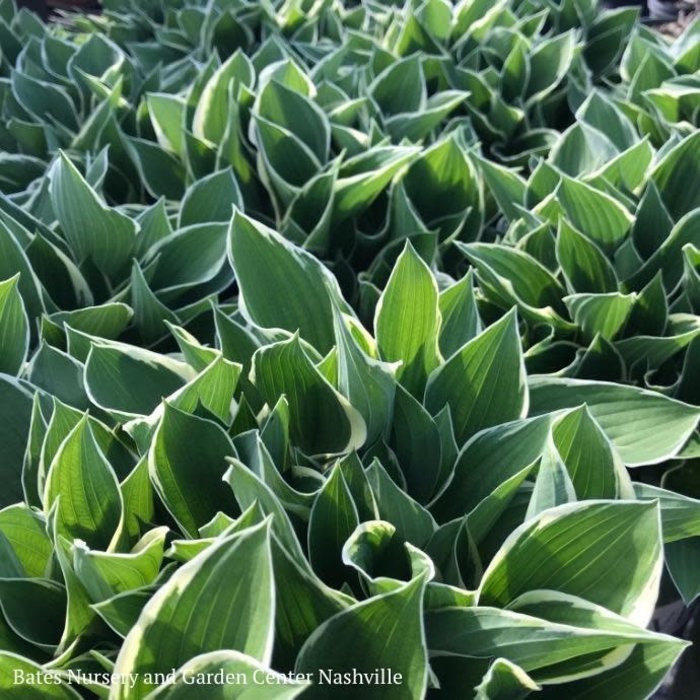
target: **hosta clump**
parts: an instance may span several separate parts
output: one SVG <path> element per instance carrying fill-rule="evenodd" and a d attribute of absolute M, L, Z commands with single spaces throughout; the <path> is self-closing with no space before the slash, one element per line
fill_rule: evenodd
<path fill-rule="evenodd" d="M 48 25 L 0 0 L 0 455 L 4 486 L 0 499 L 0 689 L 9 697 L 193 698 L 258 692 L 264 698 L 327 698 L 329 691 L 350 698 L 649 697 L 686 644 L 649 630 L 662 576 L 690 603 L 698 595 L 699 500 L 693 479 L 698 457 L 699 258 L 696 124 L 697 22 L 671 43 L 636 23 L 634 11 L 600 12 L 592 0 L 373 4 L 340 3 L 104 2 L 104 14 Z M 224 672 L 256 685 L 194 688 L 190 679 Z M 398 681 L 383 686 L 372 680 L 379 668 Z M 31 687 L 48 672 L 58 684 Z"/>
<path fill-rule="evenodd" d="M 560 9 L 541 2 L 408 3 L 404 6 L 284 3 L 261 7 L 254 3 L 107 3 L 100 19 L 77 19 L 62 29 L 48 28 L 6 0 L 0 30 L 8 41 L 2 64 L 2 146 L 7 152 L 1 178 L 4 190 L 47 225 L 54 221 L 44 175 L 60 146 L 80 160 L 87 179 L 113 203 L 141 203 L 158 197 L 179 201 L 190 184 L 231 166 L 246 209 L 329 261 L 369 273 L 368 283 L 379 286 L 408 236 L 429 255 L 449 255 L 450 240 L 477 240 L 483 226 L 483 190 L 471 152 L 477 148 L 507 164 L 527 165 L 530 158 L 545 157 L 591 88 L 614 72 L 636 15 L 632 11 L 598 14 L 593 0 L 564 3 Z M 449 193 L 441 207 L 435 207 L 430 189 Z M 230 187 L 219 181 L 220 201 L 231 199 Z M 694 70 L 687 60 L 680 72 Z M 394 178 L 410 166 L 405 178 Z M 361 291 L 348 281 L 353 295 Z"/>
<path fill-rule="evenodd" d="M 0 590 L 7 649 L 2 659 L 6 673 L 41 666 L 114 698 L 174 697 L 187 692 L 187 674 L 222 669 L 274 669 L 277 673 L 366 672 L 385 667 L 402 676 L 401 685 L 363 687 L 365 695 L 461 697 L 467 688 L 490 698 L 502 681 L 527 692 L 584 696 L 596 687 L 637 699 L 652 691 L 683 647 L 683 642 L 646 630 L 654 609 L 663 563 L 663 545 L 700 536 L 697 501 L 660 488 L 633 484 L 626 469 L 676 457 L 692 435 L 700 412 L 690 405 L 637 387 L 526 373 L 519 316 L 515 308 L 488 325 L 478 311 L 471 273 L 441 291 L 433 273 L 409 243 L 399 257 L 378 302 L 373 326 L 364 328 L 323 265 L 274 231 L 237 211 L 227 229 L 227 255 L 240 292 L 238 310 L 215 309 L 216 344 L 207 347 L 179 327 L 170 326 L 181 352 L 165 354 L 65 327 L 67 345 L 60 352 L 79 377 L 84 405 L 52 395 L 29 381 L 33 366 L 22 362 L 28 325 L 16 278 L 6 284 L 3 323 L 13 332 L 15 378 L 4 374 L 5 407 L 27 440 L 17 454 L 26 502 L 0 511 L 7 570 Z M 321 685 L 288 684 L 266 690 L 319 698 L 327 691 Z M 137 680 L 132 688 L 115 680 L 110 687 L 86 681 L 98 668 Z M 334 692 L 357 698 L 357 686 L 336 686 Z M 152 679 L 180 668 L 164 686 Z"/>

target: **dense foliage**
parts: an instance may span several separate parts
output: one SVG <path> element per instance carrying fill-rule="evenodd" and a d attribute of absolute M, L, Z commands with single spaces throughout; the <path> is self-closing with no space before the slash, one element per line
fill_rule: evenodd
<path fill-rule="evenodd" d="M 105 0 L 103 14 L 48 25 L 0 0 L 0 687 L 2 698 L 107 698 L 114 700 L 201 698 L 421 698 L 642 700 L 653 692 L 686 644 L 648 629 L 663 576 L 690 603 L 700 592 L 700 490 L 698 483 L 700 387 L 700 21 L 672 43 L 637 23 L 634 10 L 599 11 L 595 0 L 434 0 L 357 4 L 335 0 Z M 402 675 L 398 685 L 319 685 L 319 671 L 373 673 L 377 668 Z M 220 670 L 268 679 L 264 685 L 191 686 L 192 675 Z M 59 685 L 31 681 L 50 671 Z"/>

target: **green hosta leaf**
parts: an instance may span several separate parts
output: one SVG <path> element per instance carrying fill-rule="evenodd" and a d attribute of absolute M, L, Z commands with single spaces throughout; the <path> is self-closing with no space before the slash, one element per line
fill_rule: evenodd
<path fill-rule="evenodd" d="M 700 501 L 665 489 L 637 482 L 634 486 L 634 494 L 638 500 L 653 500 L 658 499 L 661 510 L 662 525 L 664 541 L 670 543 L 689 538 L 700 537 Z"/>
<path fill-rule="evenodd" d="M 505 659 L 496 659 L 490 667 L 481 684 L 476 689 L 475 700 L 520 700 L 527 697 L 534 691 L 538 691 L 542 688 L 530 678 L 520 667 Z"/>
<path fill-rule="evenodd" d="M 304 248 L 311 252 L 322 253 L 326 251 L 331 241 L 331 231 L 330 226 L 334 199 L 333 192 L 338 171 L 340 160 L 336 160 L 333 164 L 310 180 L 300 191 L 291 203 L 285 215 L 282 227 L 285 237 L 303 242 Z"/>
<path fill-rule="evenodd" d="M 330 141 L 330 128 L 328 119 L 323 111 L 313 102 L 301 93 L 273 79 L 266 83 L 260 92 L 256 101 L 257 113 L 266 120 L 288 131 L 301 141 L 321 163 L 326 161 L 328 157 Z"/>
<path fill-rule="evenodd" d="M 472 2 L 466 3 L 462 3 L 455 8 L 454 19 L 454 25 L 452 33 L 452 37 L 458 37 L 470 29 L 471 24 L 478 24 L 486 20 L 489 12 L 493 9 L 493 3 L 482 0 L 475 0 Z M 503 3 L 498 3 L 497 8 L 502 10 Z"/>
<path fill-rule="evenodd" d="M 17 288 L 21 296 L 28 317 L 32 319 L 40 317 L 45 309 L 45 302 L 41 286 L 33 270 L 27 255 L 4 222 L 0 219 L 0 278 L 5 279 L 11 278 L 19 272 L 20 276 L 17 284 Z M 33 324 L 29 323 L 29 328 L 33 341 L 36 337 L 36 331 Z"/>
<path fill-rule="evenodd" d="M 157 577 L 163 558 L 163 551 L 167 528 L 162 527 L 149 532 L 137 544 L 132 551 L 126 554 L 108 553 L 90 550 L 85 544 L 78 540 L 73 544 L 73 566 L 76 574 L 93 601 L 100 602 L 122 593 L 144 587 L 153 583 Z"/>
<path fill-rule="evenodd" d="M 572 177 L 580 177 L 587 178 L 598 172 L 617 156 L 618 152 L 613 143 L 600 131 L 591 127 L 584 122 L 577 122 L 565 131 L 553 146 L 550 154 L 549 162 L 558 169 L 548 174 L 547 179 L 553 179 L 553 174 L 563 173 Z M 558 176 L 553 186 L 561 182 Z"/>
<path fill-rule="evenodd" d="M 528 101 L 533 102 L 540 99 L 551 92 L 558 84 L 569 70 L 573 59 L 575 47 L 575 33 L 567 32 L 558 36 L 554 36 L 539 43 L 530 55 L 530 70 L 526 93 Z"/>
<path fill-rule="evenodd" d="M 635 369 L 643 371 L 659 368 L 668 360 L 689 346 L 700 334 L 700 325 L 696 325 L 685 332 L 664 337 L 639 336 L 618 341 L 616 348 L 633 373 Z"/>
<path fill-rule="evenodd" d="M 646 180 L 647 171 L 653 160 L 654 152 L 648 140 L 643 140 L 611 160 L 588 178 L 591 184 L 604 189 L 612 186 L 624 191 L 636 191 Z"/>
<path fill-rule="evenodd" d="M 72 566 L 70 550 L 70 542 L 58 533 L 59 522 L 57 509 L 55 506 L 48 517 L 48 530 L 55 547 L 54 552 L 56 561 L 58 565 L 57 569 L 63 577 L 67 602 L 64 619 L 63 632 L 60 645 L 56 653 L 61 654 L 71 646 L 81 634 L 85 632 L 95 620 L 95 613 L 90 607 L 90 601 L 87 592 L 75 574 Z"/>
<path fill-rule="evenodd" d="M 26 358 L 29 344 L 29 324 L 17 284 L 19 279 L 19 274 L 14 277 L 0 283 L 0 371 L 4 373 L 14 375 L 18 374 Z"/>
<path fill-rule="evenodd" d="M 269 121 L 258 114 L 254 115 L 256 131 L 256 141 L 260 143 L 259 151 L 262 162 L 265 179 L 271 183 L 271 188 L 278 199 L 278 208 L 288 207 L 298 197 L 306 183 L 320 174 L 321 165 L 311 151 L 290 131 Z"/>
<path fill-rule="evenodd" d="M 84 416 L 62 443 L 51 463 L 45 485 L 44 504 L 47 510 L 57 503 L 57 533 L 84 540 L 95 549 L 106 549 L 117 542 L 123 522 L 123 502 L 117 479 L 111 466 L 98 446 L 86 416 Z"/>
<path fill-rule="evenodd" d="M 294 681 L 270 669 L 252 657 L 235 651 L 216 651 L 200 655 L 190 660 L 175 672 L 174 677 L 148 696 L 148 700 L 292 700 L 302 694 L 307 684 L 301 681 Z M 233 683 L 214 684 L 206 682 L 207 679 L 217 678 L 217 674 L 224 679 L 235 679 Z"/>
<path fill-rule="evenodd" d="M 158 259 L 150 283 L 163 297 L 166 292 L 173 296 L 192 286 L 211 282 L 224 269 L 226 257 L 227 224 L 219 222 L 211 222 L 189 226 L 179 230 L 173 235 L 163 239 L 153 246 L 148 255 Z"/>
<path fill-rule="evenodd" d="M 606 134 L 620 151 L 630 148 L 638 142 L 638 136 L 631 122 L 619 108 L 603 92 L 595 90 L 579 109 L 577 115 L 588 124 Z"/>
<path fill-rule="evenodd" d="M 274 231 L 236 212 L 229 233 L 229 258 L 236 274 L 245 312 L 254 323 L 266 328 L 283 328 L 292 332 L 299 331 L 300 335 L 322 353 L 328 352 L 334 344 L 332 298 L 341 301 L 340 292 L 332 275 L 310 254 L 292 245 Z M 257 271 L 262 269 L 267 271 L 263 278 Z"/>
<path fill-rule="evenodd" d="M 526 182 L 514 171 L 484 159 L 479 159 L 479 165 L 488 186 L 499 207 L 510 222 L 519 219 L 522 215 L 518 206 L 525 203 L 527 187 Z"/>
<path fill-rule="evenodd" d="M 145 606 L 137 622 L 125 640 L 115 666 L 115 674 L 138 674 L 135 686 L 131 691 L 125 684 L 114 683 L 109 694 L 113 700 L 143 698 L 154 685 L 148 682 L 148 673 L 168 673 L 198 655 L 226 648 L 246 654 L 263 663 L 268 663 L 271 655 L 274 613 L 274 585 L 272 575 L 269 524 L 265 523 L 222 539 L 178 570 Z"/>
<path fill-rule="evenodd" d="M 485 429 L 473 437 L 463 448 L 456 462 L 452 478 L 431 507 L 431 511 L 443 522 L 465 515 L 476 507 L 502 483 L 524 470 L 541 456 L 546 446 L 550 434 L 551 418 L 547 415 L 539 418 L 517 421 Z"/>
<path fill-rule="evenodd" d="M 691 308 L 696 312 L 700 310 L 700 250 L 692 244 L 688 244 L 683 247 L 684 265 L 683 281 L 686 292 Z"/>
<path fill-rule="evenodd" d="M 356 604 L 332 617 L 317 629 L 303 647 L 297 660 L 296 672 L 313 672 L 317 679 L 319 670 L 343 674 L 355 670 L 361 673 L 373 673 L 376 669 L 389 667 L 394 674 L 401 673 L 401 683 L 393 686 L 365 685 L 362 695 L 370 700 L 374 698 L 402 698 L 418 700 L 423 697 L 426 689 L 428 670 L 421 618 L 424 580 L 420 577 L 393 591 Z M 357 689 L 351 685 L 337 685 L 333 693 L 342 698 L 355 698 Z M 306 692 L 309 698 L 326 698 L 327 692 L 322 685 L 312 685 Z"/>
<path fill-rule="evenodd" d="M 394 142 L 399 142 L 406 139 L 413 141 L 419 141 L 427 136 L 443 122 L 449 114 L 459 107 L 469 96 L 469 92 L 454 90 L 446 90 L 428 98 L 424 107 L 418 112 L 412 112 L 394 115 L 385 120 L 385 126 L 387 131 L 391 136 Z"/>
<path fill-rule="evenodd" d="M 230 486 L 241 509 L 245 511 L 255 505 L 267 516 L 272 516 L 272 526 L 274 534 L 283 544 L 286 552 L 299 564 L 306 570 L 308 566 L 307 562 L 289 516 L 276 495 L 268 485 L 250 469 L 237 459 L 233 459 L 224 479 Z"/>
<path fill-rule="evenodd" d="M 133 310 L 124 303 L 116 302 L 111 302 L 96 306 L 89 306 L 71 311 L 63 311 L 52 314 L 50 318 L 54 322 L 88 334 L 108 339 L 116 339 L 127 327 L 133 315 Z"/>
<path fill-rule="evenodd" d="M 610 251 L 619 245 L 629 231 L 633 218 L 624 207 L 610 196 L 585 184 L 568 178 L 563 178 L 556 195 L 566 214 L 576 228 L 605 250 Z"/>
<path fill-rule="evenodd" d="M 569 330 L 573 328 L 562 316 L 567 312 L 562 300 L 563 287 L 548 269 L 525 251 L 503 245 L 476 243 L 467 245 L 457 242 L 457 246 L 475 267 L 482 291 L 487 295 L 488 299 L 506 310 L 516 305 L 524 318 L 536 324 L 546 323 L 562 330 Z"/>
<path fill-rule="evenodd" d="M 191 372 L 188 367 L 163 355 L 120 343 L 107 345 L 92 344 L 85 366 L 85 384 L 90 399 L 97 405 L 106 410 L 130 417 L 150 414 L 165 396 L 169 396 L 185 384 L 187 379 L 191 378 Z"/>
<path fill-rule="evenodd" d="M 185 361 L 196 371 L 201 372 L 219 359 L 219 352 L 213 348 L 202 344 L 190 333 L 180 326 L 170 324 L 166 324 L 171 334 L 177 343 Z"/>
<path fill-rule="evenodd" d="M 606 257 L 594 242 L 583 235 L 563 220 L 558 231 L 556 252 L 557 259 L 570 286 L 576 293 L 609 293 L 617 291 L 618 284 L 614 269 Z"/>
<path fill-rule="evenodd" d="M 189 188 L 185 194 L 180 211 L 179 226 L 183 227 L 195 224 L 209 222 L 227 222 L 231 219 L 233 208 L 241 209 L 243 204 L 242 197 L 232 170 L 230 168 L 215 173 L 197 182 Z"/>
<path fill-rule="evenodd" d="M 700 211 L 695 210 L 682 217 L 663 241 L 639 270 L 635 271 L 626 282 L 627 286 L 633 289 L 638 289 L 650 282 L 657 273 L 661 270 L 665 287 L 672 290 L 681 280 L 683 273 L 683 259 L 682 250 L 687 244 L 700 245 L 700 235 L 698 231 L 698 223 L 700 219 Z"/>
<path fill-rule="evenodd" d="M 630 318 L 630 324 L 638 334 L 654 336 L 663 335 L 668 323 L 668 303 L 661 273 L 659 272 L 639 293 Z"/>
<path fill-rule="evenodd" d="M 152 441 L 148 461 L 150 475 L 156 489 L 169 511 L 185 533 L 193 537 L 197 535 L 198 529 L 209 521 L 218 511 L 229 512 L 235 508 L 230 492 L 221 482 L 228 466 L 225 458 L 235 456 L 235 449 L 225 431 L 215 423 L 183 412 L 166 402 L 160 423 Z"/>
<path fill-rule="evenodd" d="M 155 587 L 148 587 L 142 589 L 121 594 L 100 603 L 92 605 L 92 609 L 121 637 L 125 638 L 137 621 L 143 609 L 155 592 Z"/>
<path fill-rule="evenodd" d="M 622 331 L 633 308 L 637 298 L 635 294 L 625 295 L 614 292 L 607 294 L 577 294 L 568 296 L 564 298 L 572 317 L 586 339 L 590 341 L 597 336 L 607 340 L 611 340 Z"/>
<path fill-rule="evenodd" d="M 89 401 L 85 391 L 83 379 L 83 365 L 65 353 L 42 341 L 37 353 L 33 357 L 28 369 L 28 377 L 35 386 L 67 404 L 82 410 L 88 409 Z"/>
<path fill-rule="evenodd" d="M 61 681 L 59 674 L 54 671 L 48 671 L 42 666 L 24 657 L 3 650 L 0 654 L 0 686 L 3 696 L 11 700 L 65 700 L 77 700 L 81 697 L 72 687 Z"/>
<path fill-rule="evenodd" d="M 281 468 L 286 468 L 288 461 L 288 455 L 290 444 L 290 423 L 289 406 L 287 400 L 283 396 L 277 403 L 267 417 L 260 433 L 261 443 L 269 453 L 271 460 Z"/>
<path fill-rule="evenodd" d="M 476 302 L 474 288 L 474 275 L 472 269 L 462 279 L 441 292 L 439 298 L 439 310 L 442 317 L 439 339 L 439 345 L 440 351 L 445 358 L 449 358 L 465 344 L 477 336 L 483 329 Z"/>
<path fill-rule="evenodd" d="M 252 380 L 268 404 L 274 405 L 281 395 L 285 395 L 289 403 L 291 420 L 290 424 L 292 440 L 310 455 L 347 452 L 362 446 L 366 438 L 366 429 L 362 416 L 331 385 L 313 364 L 305 352 L 297 335 L 290 340 L 272 344 L 261 349 L 254 355 Z"/>
<path fill-rule="evenodd" d="M 64 586 L 46 578 L 29 579 L 10 574 L 6 571 L 4 577 L 0 578 L 0 608 L 9 627 L 22 639 L 46 653 L 52 654 L 57 651 L 66 612 L 66 591 Z M 6 561 L 3 568 L 7 567 Z"/>
<path fill-rule="evenodd" d="M 435 522 L 429 512 L 404 492 L 392 479 L 379 461 L 375 459 L 367 470 L 367 477 L 373 491 L 379 517 L 391 523 L 396 527 L 396 531 L 403 540 L 411 543 L 418 547 L 424 546 L 431 536 L 436 528 Z"/>
<path fill-rule="evenodd" d="M 695 601 L 700 594 L 700 583 L 697 576 L 697 571 L 700 564 L 700 538 L 694 537 L 666 544 L 665 551 L 666 565 L 673 582 L 688 607 Z"/>
<path fill-rule="evenodd" d="M 41 456 L 47 432 L 47 423 L 42 411 L 40 394 L 34 394 L 28 434 L 22 468 L 21 483 L 25 501 L 27 505 L 41 508 L 42 503 L 40 494 L 41 490 L 39 483 L 39 474 L 41 463 Z"/>
<path fill-rule="evenodd" d="M 423 73 L 419 56 L 415 55 L 394 63 L 381 73 L 369 88 L 369 93 L 383 112 L 390 114 L 396 114 L 417 111 L 425 100 L 425 90 Z"/>
<path fill-rule="evenodd" d="M 426 391 L 426 408 L 434 415 L 446 405 L 450 407 L 458 443 L 462 444 L 481 429 L 522 417 L 527 412 L 528 398 L 523 359 L 515 312 L 511 311 L 477 337 L 469 342 L 431 375 Z"/>
<path fill-rule="evenodd" d="M 334 215 L 334 223 L 339 223 L 369 207 L 396 175 L 416 156 L 418 149 L 406 146 L 379 146 L 345 161 L 341 166 L 335 188 L 336 205 Z"/>
<path fill-rule="evenodd" d="M 153 198 L 164 197 L 171 200 L 178 200 L 182 198 L 185 186 L 186 172 L 184 165 L 174 156 L 147 139 L 125 137 L 124 142 L 127 151 L 139 173 L 140 179 L 143 187 Z"/>
<path fill-rule="evenodd" d="M 393 413 L 394 417 L 390 444 L 396 456 L 405 479 L 407 492 L 424 504 L 432 495 L 441 475 L 442 453 L 441 436 L 436 422 L 417 400 L 402 388 L 398 387 L 396 393 Z M 448 415 L 447 421 L 451 420 Z"/>
<path fill-rule="evenodd" d="M 426 150 L 412 162 L 405 176 L 401 181 L 411 204 L 415 209 L 424 225 L 431 230 L 436 230 L 441 243 L 446 242 L 461 234 L 463 228 L 468 236 L 472 235 L 468 228 L 480 226 L 483 206 L 481 190 L 475 168 L 456 138 L 452 137 L 441 140 Z M 444 198 L 438 202 L 432 194 L 437 191 L 444 193 Z"/>
<path fill-rule="evenodd" d="M 51 542 L 46 533 L 46 523 L 42 515 L 35 511 L 25 504 L 17 504 L 0 510 L 0 533 L 12 547 L 13 555 L 23 570 L 25 575 L 31 578 L 40 578 L 46 575 L 52 552 Z"/>
<path fill-rule="evenodd" d="M 276 587 L 275 624 L 275 666 L 287 668 L 292 667 L 300 649 L 309 637 L 322 623 L 354 602 L 352 598 L 331 589 L 321 582 L 313 573 L 304 559 L 300 562 L 277 537 L 273 537 L 272 547 L 275 581 L 285 583 Z"/>
<path fill-rule="evenodd" d="M 559 682 L 568 676 L 587 675 L 598 672 L 599 668 L 585 670 L 590 658 L 602 657 L 605 653 L 652 635 L 623 621 L 623 626 L 608 612 L 606 616 L 611 629 L 595 624 L 590 604 L 580 603 L 570 610 L 569 619 L 554 622 L 518 612 L 487 607 L 455 608 L 427 613 L 427 634 L 429 647 L 432 651 L 467 656 L 487 657 L 499 654 L 517 664 L 536 680 L 551 680 Z"/>
<path fill-rule="evenodd" d="M 579 360 L 574 363 L 573 374 L 576 378 L 597 378 L 613 382 L 618 381 L 624 376 L 624 363 L 619 353 L 611 343 L 600 338 L 595 338 L 581 355 Z"/>
<path fill-rule="evenodd" d="M 596 680 L 601 672 L 615 667 L 629 657 L 633 648 L 650 647 L 669 642 L 681 647 L 673 638 L 654 634 L 605 609 L 573 596 L 542 590 L 523 595 L 514 603 L 511 611 L 485 607 L 448 609 L 428 614 L 428 638 L 431 649 L 467 656 L 487 657 L 499 653 L 527 671 L 534 680 L 559 690 L 562 682 L 591 678 Z"/>
<path fill-rule="evenodd" d="M 129 263 L 134 249 L 137 230 L 137 224 L 126 216 L 105 206 L 66 156 L 61 155 L 50 172 L 50 191 L 53 204 L 61 229 L 78 260 L 91 259 L 97 267 L 109 277 L 115 279 L 123 274 Z"/>
<path fill-rule="evenodd" d="M 520 300 L 531 307 L 542 308 L 551 307 L 558 312 L 564 312 L 564 307 L 561 301 L 563 289 L 553 274 L 531 256 L 520 250 L 502 245 L 489 245 L 481 243 L 465 244 L 457 243 L 459 249 L 476 268 L 480 279 L 484 276 L 483 282 L 490 283 L 490 278 L 485 277 L 484 273 L 492 270 L 501 280 L 505 280 L 510 292 L 514 294 L 513 300 Z"/>
<path fill-rule="evenodd" d="M 352 496 L 361 522 L 378 518 L 376 503 L 374 496 L 363 465 L 356 452 L 354 452 L 338 460 L 338 463 L 345 479 L 346 484 Z"/>
<path fill-rule="evenodd" d="M 642 625 L 648 624 L 654 609 L 663 563 L 659 515 L 656 504 L 622 502 L 589 502 L 569 504 L 548 510 L 516 529 L 508 538 L 485 572 L 480 586 L 479 605 L 506 605 L 523 593 L 545 588 L 585 598 Z M 619 567 L 615 564 L 624 558 L 630 566 Z M 572 528 L 579 534 L 576 538 L 569 537 Z M 634 559 L 630 559 L 629 551 L 635 551 Z"/>
<path fill-rule="evenodd" d="M 323 487 L 316 498 L 310 515 L 308 540 L 309 558 L 312 566 L 321 579 L 335 588 L 340 588 L 346 577 L 341 560 L 341 554 L 344 543 L 359 524 L 358 514 L 340 467 L 336 466 L 329 475 Z"/>
<path fill-rule="evenodd" d="M 586 406 L 581 406 L 555 422 L 552 432 L 554 443 L 569 473 L 579 499 L 616 498 L 630 498 L 633 494 L 630 479 L 618 454 L 594 419 Z"/>
<path fill-rule="evenodd" d="M 553 443 L 549 441 L 540 460 L 536 479 L 525 519 L 529 519 L 551 508 L 576 501 L 576 492 L 566 467 Z"/>
<path fill-rule="evenodd" d="M 396 384 L 393 366 L 379 361 L 369 356 L 358 344 L 352 333 L 351 319 L 347 319 L 339 312 L 335 310 L 335 332 L 338 351 L 338 387 L 340 391 L 361 414 L 367 426 L 367 443 L 371 444 L 386 432 L 391 422 Z"/>
<path fill-rule="evenodd" d="M 623 700 L 636 700 L 641 697 L 649 697 L 660 684 L 683 650 L 683 643 L 673 638 L 660 635 L 657 642 L 636 645 L 626 660 L 622 663 L 604 671 L 595 677 L 557 686 L 541 694 L 542 700 L 554 700 L 564 694 L 572 700 L 595 700 L 603 695 L 607 697 Z"/>
<path fill-rule="evenodd" d="M 540 225 L 518 241 L 519 248 L 525 252 L 550 270 L 554 270 L 556 266 L 556 241 L 547 223 Z"/>
<path fill-rule="evenodd" d="M 162 93 L 149 93 L 146 98 L 149 114 L 159 143 L 162 147 L 182 157 L 185 153 L 184 137 L 183 130 L 185 107 L 185 101 L 179 96 Z"/>
<path fill-rule="evenodd" d="M 36 117 L 40 122 L 44 120 L 58 124 L 69 129 L 75 129 L 77 125 L 75 110 L 73 104 L 65 90 L 60 87 L 49 82 L 38 80 L 22 72 L 14 71 L 12 75 L 12 85 L 14 94 L 25 109 Z"/>
<path fill-rule="evenodd" d="M 431 0 L 422 5 L 418 15 L 421 22 L 430 33 L 442 41 L 446 41 L 449 37 L 450 28 L 449 26 L 452 20 L 452 9 L 450 4 L 443 0 Z"/>
<path fill-rule="evenodd" d="M 530 379 L 530 414 L 538 414 L 586 404 L 591 414 L 618 451 L 625 464 L 632 466 L 661 462 L 673 456 L 681 449 L 695 429 L 700 417 L 700 409 L 668 398 L 658 393 L 611 383 L 537 376 Z"/>
<path fill-rule="evenodd" d="M 408 546 L 391 523 L 381 520 L 366 521 L 358 526 L 347 540 L 343 549 L 343 562 L 357 572 L 361 576 L 363 585 L 372 596 L 396 589 L 404 581 L 410 579 L 412 570 L 408 556 Z"/>
<path fill-rule="evenodd" d="M 66 437 L 78 424 L 84 415 L 81 411 L 62 403 L 54 398 L 51 417 L 48 424 L 45 437 L 40 453 L 40 462 L 38 470 L 38 486 L 43 493 L 46 475 L 53 460 Z M 88 423 L 98 446 L 112 466 L 118 476 L 124 476 L 129 473 L 134 466 L 135 460 L 134 456 L 117 435 L 104 424 L 88 416 Z"/>
<path fill-rule="evenodd" d="M 439 363 L 439 353 L 437 342 L 441 319 L 439 310 L 437 285 L 431 271 L 414 250 L 411 244 L 407 243 L 394 268 L 390 278 L 377 306 L 375 318 L 375 329 L 378 347 L 383 359 L 390 362 L 403 362 L 396 375 L 402 384 L 415 395 L 421 395 L 428 376 Z"/>
<path fill-rule="evenodd" d="M 139 224 L 140 228 L 137 234 L 136 243 L 136 254 L 138 259 L 141 260 L 151 247 L 168 236 L 172 235 L 173 231 L 168 215 L 164 198 L 160 198 L 157 202 L 143 211 L 136 219 Z"/>
<path fill-rule="evenodd" d="M 147 456 L 144 456 L 125 479 L 121 482 L 121 487 L 124 504 L 124 530 L 131 542 L 135 541 L 141 532 L 144 524 L 154 522 L 155 506 L 154 490 L 149 478 Z"/>
<path fill-rule="evenodd" d="M 686 214 L 700 206 L 700 199 L 697 192 L 692 188 L 687 186 L 687 182 L 692 182 L 698 171 L 698 158 L 700 154 L 700 134 L 696 132 L 689 135 L 664 155 L 652 172 L 651 177 L 654 182 L 669 213 L 676 221 Z"/>
<path fill-rule="evenodd" d="M 167 334 L 167 328 L 166 323 L 178 323 L 178 317 L 158 299 L 149 286 L 138 263 L 134 261 L 131 274 L 130 287 L 130 300 L 134 313 L 134 322 L 138 329 L 141 340 L 147 345 L 152 346 Z"/>
<path fill-rule="evenodd" d="M 209 79 L 198 101 L 193 120 L 193 132 L 196 137 L 216 143 L 220 143 L 226 131 L 227 121 L 229 117 L 229 91 L 235 96 L 242 85 L 250 86 L 253 81 L 253 69 L 249 60 L 241 51 L 236 51 L 216 71 Z"/>
<path fill-rule="evenodd" d="M 662 245 L 673 227 L 674 223 L 653 180 L 649 180 L 646 188 L 640 200 L 637 210 L 636 219 L 632 231 L 632 238 L 637 249 L 644 259 L 651 257 L 658 247 Z"/>
<path fill-rule="evenodd" d="M 227 361 L 214 350 L 214 360 L 190 381 L 168 397 L 167 404 L 173 408 L 186 413 L 195 414 L 202 408 L 225 424 L 229 422 L 233 397 L 241 372 L 241 366 Z M 153 431 L 162 417 L 166 405 L 163 401 L 146 419 L 137 418 L 124 425 L 124 429 L 141 445 L 148 445 Z"/>

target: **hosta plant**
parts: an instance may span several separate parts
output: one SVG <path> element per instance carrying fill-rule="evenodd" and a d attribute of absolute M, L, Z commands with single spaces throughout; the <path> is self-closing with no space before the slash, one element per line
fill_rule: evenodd
<path fill-rule="evenodd" d="M 688 605 L 700 594 L 700 491 L 697 486 L 700 346 L 700 200 L 694 187 L 700 168 L 697 110 L 700 23 L 672 42 L 637 24 L 634 10 L 601 12 L 591 0 L 368 2 L 103 2 L 104 13 L 46 24 L 0 0 L 0 568 L 0 689 L 7 698 L 312 698 L 641 699 L 651 696 L 688 643 L 651 629 L 660 591 L 676 591 Z"/>
<path fill-rule="evenodd" d="M 364 673 L 387 667 L 404 678 L 393 690 L 371 685 L 361 692 L 409 697 L 461 697 L 466 687 L 490 697 L 504 680 L 525 692 L 585 695 L 595 688 L 636 698 L 652 691 L 684 646 L 680 641 L 648 631 L 662 573 L 664 543 L 690 542 L 700 534 L 700 503 L 662 488 L 633 483 L 627 470 L 677 457 L 694 431 L 700 411 L 687 403 L 637 387 L 527 372 L 517 308 L 488 325 L 481 317 L 470 274 L 440 292 L 434 274 L 407 243 L 378 301 L 373 325 L 366 329 L 343 298 L 336 281 L 317 260 L 270 229 L 237 211 L 226 232 L 229 265 L 240 286 L 239 306 L 214 310 L 216 343 L 207 347 L 174 323 L 168 326 L 180 352 L 159 353 L 62 325 L 63 350 L 45 341 L 28 364 L 24 360 L 30 331 L 16 277 L 5 284 L 3 323 L 14 374 L 3 379 L 6 424 L 18 437 L 5 447 L 5 464 L 15 467 L 14 491 L 27 502 L 7 506 L 0 515 L 6 559 L 1 595 L 7 651 L 3 661 L 9 678 L 18 664 L 40 665 L 65 678 L 94 678 L 98 667 L 136 682 L 89 683 L 89 690 L 116 698 L 178 696 L 191 670 L 266 666 L 281 674 Z M 301 684 L 293 691 L 324 698 L 323 686 Z M 357 685 L 338 685 L 333 691 L 356 698 Z M 50 360 L 42 384 L 35 381 L 43 356 Z M 152 679 L 180 668 L 161 687 Z"/>

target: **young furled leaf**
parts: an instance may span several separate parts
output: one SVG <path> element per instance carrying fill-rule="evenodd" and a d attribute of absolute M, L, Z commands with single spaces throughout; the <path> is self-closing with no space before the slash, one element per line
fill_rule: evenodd
<path fill-rule="evenodd" d="M 312 363 L 303 348 L 299 336 L 295 336 L 289 340 L 273 344 L 258 350 L 253 358 L 252 380 L 268 404 L 274 405 L 282 394 L 286 396 L 290 407 L 292 440 L 310 455 L 347 453 L 363 445 L 366 439 L 366 427 L 360 414 L 337 392 Z"/>
<path fill-rule="evenodd" d="M 440 359 L 437 339 L 441 321 L 438 303 L 438 289 L 432 273 L 408 241 L 403 252 L 398 259 L 388 283 L 378 303 L 375 318 L 375 329 L 378 347 L 383 359 L 389 362 L 402 362 L 396 376 L 407 389 L 417 396 L 422 393 L 429 374 L 438 366 Z"/>

